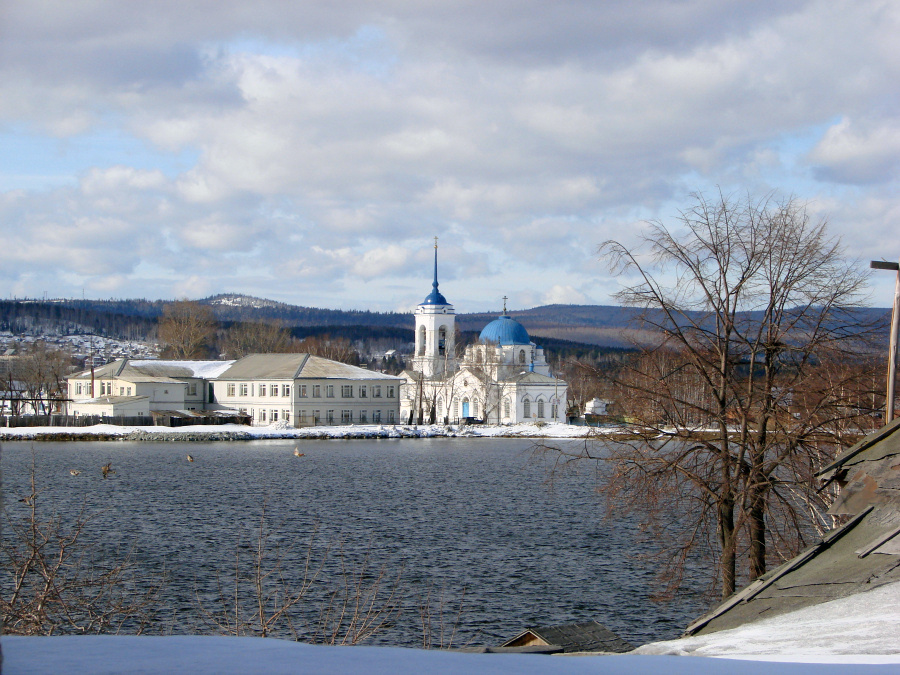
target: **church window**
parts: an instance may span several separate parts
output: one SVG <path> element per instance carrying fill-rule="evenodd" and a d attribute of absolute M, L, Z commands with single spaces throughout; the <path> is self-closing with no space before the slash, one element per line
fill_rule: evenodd
<path fill-rule="evenodd" d="M 530 400 L 526 399 L 523 403 L 523 416 L 527 419 L 531 417 L 531 404 Z"/>
<path fill-rule="evenodd" d="M 544 401 L 542 400 L 538 400 L 537 405 L 537 414 L 538 418 L 544 418 Z"/>
<path fill-rule="evenodd" d="M 443 357 L 446 353 L 446 342 L 447 330 L 445 326 L 441 326 L 439 330 L 438 341 L 438 354 Z"/>
<path fill-rule="evenodd" d="M 425 356 L 426 340 L 426 330 L 425 326 L 421 326 L 419 330 L 418 350 L 417 351 L 419 356 Z"/>
<path fill-rule="evenodd" d="M 511 417 L 510 416 L 510 402 L 509 398 L 505 398 L 504 401 L 504 416 L 507 418 Z"/>
<path fill-rule="evenodd" d="M 558 404 L 554 402 L 551 406 L 551 416 L 554 420 L 558 418 Z"/>
<path fill-rule="evenodd" d="M 459 401 L 455 401 L 453 407 L 453 414 L 454 418 L 458 419 L 459 417 Z"/>
<path fill-rule="evenodd" d="M 479 407 L 478 400 L 473 398 L 472 407 L 473 408 L 472 413 L 473 417 L 478 417 L 479 415 Z"/>
<path fill-rule="evenodd" d="M 519 353 L 519 363 L 521 364 L 525 364 L 526 360 L 525 350 L 523 348 Z"/>

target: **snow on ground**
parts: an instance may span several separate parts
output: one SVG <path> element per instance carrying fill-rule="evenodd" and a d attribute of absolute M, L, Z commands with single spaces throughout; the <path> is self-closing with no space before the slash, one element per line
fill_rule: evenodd
<path fill-rule="evenodd" d="M 854 658 L 866 657 L 876 659 L 878 654 L 893 663 L 900 664 L 900 581 L 862 593 L 747 624 L 734 629 L 670 641 L 648 644 L 637 649 L 635 653 L 733 657 L 745 659 L 805 661 L 831 661 L 840 656 Z"/>
<path fill-rule="evenodd" d="M 425 673 L 437 675 L 463 673 L 474 675 L 500 674 L 619 675 L 685 675 L 690 674 L 765 675 L 877 675 L 900 674 L 900 582 L 867 592 L 710 635 L 645 645 L 631 654 L 600 656 L 551 656 L 528 654 L 477 654 L 382 647 L 326 647 L 273 639 L 200 636 L 137 637 L 125 636 L 2 637 L 5 675 L 75 673 L 110 674 L 117 673 L 190 673 L 194 675 L 244 673 L 363 673 L 375 675 Z"/>
<path fill-rule="evenodd" d="M 529 424 L 496 426 L 482 425 L 355 425 L 294 428 L 282 423 L 266 426 L 224 425 L 196 425 L 172 428 L 163 426 L 134 426 L 98 425 L 87 427 L 0 427 L 0 440 L 30 440 L 40 436 L 41 441 L 58 437 L 62 440 L 75 436 L 104 438 L 113 437 L 125 440 L 176 440 L 180 436 L 192 441 L 202 437 L 206 440 L 299 439 L 403 438 L 466 437 L 558 438 L 581 438 L 599 434 L 612 434 L 627 431 L 621 427 L 607 427 L 597 428 L 560 424 L 533 425 Z"/>
<path fill-rule="evenodd" d="M 553 656 L 526 654 L 478 654 L 383 647 L 327 647 L 266 638 L 170 636 L 165 637 L 99 636 L 30 637 L 2 637 L 4 675 L 57 675 L 61 673 L 107 675 L 128 673 L 163 674 L 189 673 L 193 675 L 320 673 L 383 675 L 405 674 L 530 675 L 593 675 L 601 672 L 605 675 L 694 675 L 701 674 L 754 675 L 845 675 L 849 672 L 864 675 L 891 675 L 900 672 L 900 663 L 874 663 L 863 660 L 805 663 L 785 663 L 643 655 L 579 656 Z"/>

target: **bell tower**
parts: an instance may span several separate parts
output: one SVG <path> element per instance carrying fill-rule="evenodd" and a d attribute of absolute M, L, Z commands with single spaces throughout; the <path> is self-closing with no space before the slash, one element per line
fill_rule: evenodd
<path fill-rule="evenodd" d="M 455 351 L 455 311 L 438 289 L 437 262 L 437 237 L 435 237 L 434 252 L 434 277 L 431 293 L 415 309 L 415 353 L 413 361 L 413 370 L 423 373 L 426 378 L 435 378 L 454 372 L 456 368 Z"/>

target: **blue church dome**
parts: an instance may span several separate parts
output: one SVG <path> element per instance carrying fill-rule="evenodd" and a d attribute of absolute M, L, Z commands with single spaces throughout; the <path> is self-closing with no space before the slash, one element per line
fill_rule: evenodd
<path fill-rule="evenodd" d="M 502 346 L 515 345 L 529 345 L 531 341 L 526 329 L 519 323 L 505 314 L 486 325 L 479 335 L 479 342 L 486 342 L 495 343 Z"/>

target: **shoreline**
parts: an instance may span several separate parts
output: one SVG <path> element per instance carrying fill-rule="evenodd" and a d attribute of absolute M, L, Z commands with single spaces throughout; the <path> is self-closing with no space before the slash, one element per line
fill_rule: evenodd
<path fill-rule="evenodd" d="M 558 424 L 535 425 L 529 424 L 502 426 L 480 425 L 356 425 L 295 428 L 285 426 L 249 427 L 241 425 L 200 425 L 180 427 L 145 427 L 106 425 L 101 424 L 89 427 L 26 427 L 0 428 L 0 442 L 34 441 L 39 442 L 86 442 L 109 441 L 170 442 L 194 441 L 198 442 L 276 440 L 336 440 L 430 438 L 538 438 L 560 440 L 581 439 L 603 435 L 616 436 L 629 434 L 628 429 L 622 426 L 592 427 Z"/>

